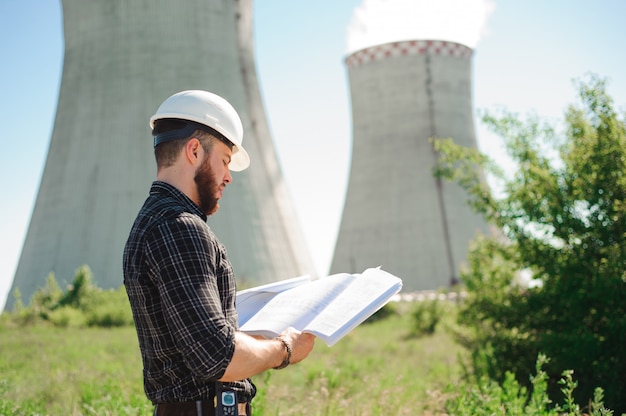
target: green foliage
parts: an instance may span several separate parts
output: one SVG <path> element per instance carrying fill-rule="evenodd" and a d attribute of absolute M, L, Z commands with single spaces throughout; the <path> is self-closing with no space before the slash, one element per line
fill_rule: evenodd
<path fill-rule="evenodd" d="M 52 309 L 59 304 L 64 296 L 62 291 L 56 281 L 53 273 L 50 273 L 46 280 L 46 286 L 38 290 L 33 296 L 31 301 L 31 305 L 36 308 L 42 313 Z"/>
<path fill-rule="evenodd" d="M 443 291 L 435 292 L 427 294 L 421 294 L 412 302 L 408 303 L 410 306 L 408 312 L 412 320 L 412 326 L 410 336 L 417 338 L 427 336 L 431 336 L 439 330 L 457 334 L 462 330 L 457 323 L 457 315 L 459 308 L 459 303 L 462 299 L 463 294 L 455 290 L 447 292 Z"/>
<path fill-rule="evenodd" d="M 573 398 L 573 393 L 578 384 L 572 380 L 572 370 L 564 371 L 559 383 L 564 386 L 561 390 L 566 400 L 563 405 L 550 406 L 551 402 L 547 393 L 547 375 L 542 368 L 549 360 L 545 355 L 539 354 L 536 363 L 536 375 L 531 377 L 532 391 L 529 395 L 527 388 L 519 384 L 512 372 L 507 371 L 501 385 L 485 376 L 481 378 L 480 383 L 461 386 L 448 386 L 450 396 L 445 404 L 447 414 L 458 415 L 487 416 L 500 414 L 513 416 L 517 415 L 550 416 L 558 416 L 562 415 L 579 416 L 585 415 L 594 416 L 613 415 L 612 411 L 605 408 L 603 404 L 603 391 L 599 388 L 595 389 L 594 397 L 585 413 Z"/>
<path fill-rule="evenodd" d="M 411 313 L 414 304 L 397 302 L 398 313 L 367 325 L 361 325 L 331 348 L 318 341 L 312 354 L 302 362 L 279 371 L 270 370 L 253 378 L 259 390 L 253 404 L 255 415 L 396 415 L 435 414 L 468 415 L 504 414 L 499 405 L 510 414 L 546 415 L 555 415 L 573 411 L 576 405 L 564 399 L 568 393 L 560 394 L 558 406 L 547 401 L 547 376 L 538 365 L 546 361 L 537 361 L 536 376 L 532 378 L 533 389 L 530 393 L 509 374 L 502 385 L 486 379 L 479 383 L 463 383 L 458 358 L 466 354 L 439 325 L 432 336 L 412 338 L 413 324 Z M 113 328 L 61 328 L 48 325 L 39 325 L 20 328 L 0 328 L 0 415 L 152 415 L 153 408 L 143 392 L 141 358 L 134 328 L 128 326 Z M 594 409 L 602 409 L 602 392 L 598 391 L 590 407 L 579 406 L 590 415 L 610 415 L 608 411 L 597 413 Z M 441 302 L 440 306 L 446 310 L 440 323 L 446 322 L 448 313 L 458 306 L 451 302 Z M 561 385 L 563 389 L 571 390 L 574 382 L 571 378 Z"/>
<path fill-rule="evenodd" d="M 415 339 L 409 337 L 412 325 L 409 313 L 400 313 L 366 325 L 361 325 L 331 348 L 319 341 L 307 360 L 279 371 L 270 370 L 253 378 L 260 392 L 254 402 L 254 415 L 392 415 L 426 414 L 439 408 L 442 400 L 441 392 L 448 383 L 455 383 L 461 375 L 456 356 L 464 352 L 446 334 L 438 330 L 432 336 Z M 5 380 L 8 389 L 0 393 L 0 404 L 22 409 L 24 415 L 152 415 L 152 408 L 143 391 L 141 358 L 134 327 L 102 328 L 57 328 L 47 324 L 20 328 L 0 328 L 0 380 Z M 406 309 L 399 301 L 399 310 Z"/>
<path fill-rule="evenodd" d="M 127 295 L 124 286 L 120 286 L 117 290 L 102 290 L 95 293 L 93 297 L 92 303 L 85 311 L 86 322 L 88 326 L 112 327 L 133 325 L 133 319 Z"/>
<path fill-rule="evenodd" d="M 60 327 L 71 327 L 78 328 L 86 326 L 86 320 L 83 312 L 80 310 L 70 306 L 60 306 L 49 312 L 47 316 L 47 320 L 55 326 Z"/>
<path fill-rule="evenodd" d="M 76 309 L 83 310 L 87 309 L 93 300 L 94 294 L 98 289 L 93 285 L 93 276 L 91 271 L 88 266 L 84 265 L 79 268 L 76 272 L 72 284 L 68 286 L 68 290 L 62 295 L 58 303 L 58 307 L 68 306 Z"/>
<path fill-rule="evenodd" d="M 414 326 L 414 336 L 432 335 L 441 319 L 442 311 L 438 300 L 436 299 L 417 302 L 412 315 Z"/>
<path fill-rule="evenodd" d="M 28 306 L 23 306 L 19 289 L 14 293 L 16 300 L 13 312 L 3 313 L 0 323 L 4 325 L 34 325 L 40 323 L 48 323 L 58 327 L 74 327 L 95 326 L 108 327 L 132 325 L 133 321 L 132 314 L 124 286 L 120 286 L 117 290 L 102 290 L 93 284 L 93 275 L 88 266 L 81 266 L 76 272 L 72 284 L 68 286 L 65 292 L 60 289 L 53 273 L 48 276 L 45 287 L 39 289 L 33 296 Z"/>
<path fill-rule="evenodd" d="M 472 206 L 500 231 L 501 235 L 479 238 L 469 252 L 469 269 L 462 277 L 469 293 L 465 305 L 459 316 L 459 324 L 468 329 L 459 337 L 471 351 L 472 367 L 477 381 L 485 376 L 503 383 L 509 369 L 525 387 L 531 387 L 526 375 L 532 372 L 534 358 L 541 351 L 553 359 L 545 366 L 547 389 L 553 399 L 561 393 L 557 381 L 567 368 L 578 374 L 578 385 L 571 400 L 591 397 L 597 384 L 604 389 L 606 404 L 620 412 L 626 412 L 626 357 L 622 351 L 626 339 L 626 124 L 613 108 L 612 100 L 606 93 L 604 80 L 591 75 L 587 82 L 577 82 L 581 104 L 568 109 L 565 119 L 566 127 L 561 135 L 534 115 L 522 122 L 517 115 L 503 111 L 499 115 L 485 114 L 482 120 L 496 133 L 504 138 L 507 152 L 517 169 L 508 173 L 477 151 L 456 146 L 449 140 L 435 141 L 435 147 L 442 153 L 437 174 L 456 181 L 468 191 Z M 493 180 L 495 192 L 489 190 L 477 166 Z M 532 278 L 532 286 L 522 278 L 525 274 Z"/>

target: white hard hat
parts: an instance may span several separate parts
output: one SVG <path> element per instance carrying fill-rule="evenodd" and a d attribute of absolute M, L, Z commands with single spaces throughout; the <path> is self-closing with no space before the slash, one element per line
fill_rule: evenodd
<path fill-rule="evenodd" d="M 150 127 L 154 128 L 155 122 L 160 119 L 178 119 L 192 121 L 211 128 L 223 136 L 233 144 L 231 161 L 228 168 L 233 171 L 241 171 L 247 168 L 250 162 L 249 155 L 242 146 L 243 134 L 243 127 L 239 115 L 229 102 L 214 93 L 200 90 L 189 90 L 174 94 L 165 100 L 150 119 Z M 161 142 L 182 137 L 175 135 L 169 135 L 165 132 L 162 136 L 167 136 L 158 140 L 160 135 L 155 138 L 155 146 Z"/>

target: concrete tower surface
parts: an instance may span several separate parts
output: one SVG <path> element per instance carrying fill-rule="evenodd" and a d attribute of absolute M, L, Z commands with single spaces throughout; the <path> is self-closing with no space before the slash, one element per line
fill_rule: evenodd
<path fill-rule="evenodd" d="M 358 271 L 378 265 L 404 279 L 404 290 L 428 290 L 448 286 L 459 277 L 459 267 L 466 257 L 468 243 L 478 230 L 487 230 L 482 219 L 471 211 L 466 202 L 468 196 L 457 185 L 434 178 L 433 173 L 438 157 L 429 141 L 430 137 L 451 137 L 461 146 L 476 147 L 473 119 L 471 68 L 472 50 L 462 44 L 440 41 L 419 40 L 397 42 L 375 46 L 357 51 L 346 58 L 351 94 L 353 133 L 352 159 L 347 194 L 330 273 L 345 271 Z"/>
<path fill-rule="evenodd" d="M 19 287 L 25 303 L 43 285 L 49 272 L 54 272 L 59 284 L 70 283 L 77 268 L 86 263 L 92 270 L 96 284 L 104 288 L 118 288 L 122 283 L 122 251 L 133 221 L 156 175 L 156 170 L 148 121 L 162 101 L 174 93 L 190 89 L 208 90 L 226 98 L 238 111 L 244 127 L 244 145 L 251 157 L 251 167 L 244 172 L 234 174 L 233 183 L 227 187 L 218 213 L 209 219 L 209 224 L 227 248 L 237 277 L 251 283 L 269 282 L 304 274 L 315 274 L 277 159 L 268 127 L 258 84 L 253 50 L 252 21 L 252 0 L 190 0 L 182 2 L 163 0 L 62 0 L 65 47 L 63 72 L 55 123 L 39 191 L 11 291 Z"/>

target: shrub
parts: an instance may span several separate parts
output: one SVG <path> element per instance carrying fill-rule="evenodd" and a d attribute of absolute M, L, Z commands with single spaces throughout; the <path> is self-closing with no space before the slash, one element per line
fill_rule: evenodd
<path fill-rule="evenodd" d="M 93 284 L 93 275 L 88 266 L 84 265 L 77 269 L 74 279 L 65 292 L 60 289 L 52 273 L 48 276 L 45 287 L 39 289 L 33 296 L 28 306 L 23 305 L 19 289 L 14 294 L 16 300 L 13 312 L 3 314 L 0 323 L 5 326 L 12 325 L 34 325 L 41 322 L 47 322 L 59 327 L 70 327 L 97 326 L 110 327 L 132 325 L 133 320 L 129 302 L 123 285 L 116 290 L 102 290 Z"/>
<path fill-rule="evenodd" d="M 435 298 L 435 299 L 424 300 L 416 303 L 416 306 L 412 312 L 413 324 L 413 331 L 412 335 L 416 336 L 431 335 L 435 332 L 436 328 L 442 317 L 442 308 L 439 300 Z"/>
<path fill-rule="evenodd" d="M 542 351 L 552 358 L 545 370 L 548 375 L 548 389 L 552 398 L 561 394 L 557 380 L 567 368 L 578 374 L 578 387 L 574 394 L 579 401 L 593 395 L 595 385 L 604 388 L 606 403 L 619 412 L 626 412 L 626 356 L 622 351 L 626 341 L 626 174 L 626 121 L 614 109 L 612 100 L 606 92 L 604 80 L 592 75 L 587 83 L 578 83 L 580 104 L 569 108 L 565 117 L 565 128 L 562 135 L 535 115 L 521 122 L 518 116 L 504 111 L 498 115 L 486 114 L 482 119 L 493 131 L 505 139 L 506 150 L 516 169 L 508 174 L 474 149 L 460 148 L 448 140 L 435 142 L 442 155 L 437 173 L 455 180 L 469 192 L 471 205 L 499 230 L 500 235 L 479 239 L 469 254 L 469 270 L 461 276 L 469 294 L 459 315 L 460 324 L 472 330 L 464 334 L 466 343 L 472 352 L 472 367 L 478 378 L 484 375 L 503 383 L 507 369 L 514 373 L 518 381 L 528 387 L 527 374 L 531 373 L 535 357 Z M 491 192 L 476 168 L 477 164 L 490 174 L 497 192 Z M 521 271 L 528 271 L 534 285 L 519 284 Z"/>
<path fill-rule="evenodd" d="M 89 307 L 85 313 L 88 326 L 110 327 L 116 327 L 130 325 L 134 322 L 125 289 L 122 285 L 121 287 L 114 291 L 112 290 L 99 292 L 95 298 L 94 304 Z"/>
<path fill-rule="evenodd" d="M 82 327 L 86 325 L 86 320 L 84 314 L 79 310 L 73 307 L 69 306 L 61 306 L 49 312 L 48 315 L 47 320 L 54 325 L 58 327 Z"/>
<path fill-rule="evenodd" d="M 509 371 L 505 372 L 505 378 L 501 385 L 485 376 L 476 384 L 469 384 L 462 386 L 448 386 L 448 392 L 451 396 L 445 403 L 446 410 L 449 414 L 458 415 L 489 416 L 498 414 L 507 415 L 555 416 L 562 415 L 580 416 L 585 415 L 593 416 L 612 415 L 612 411 L 605 408 L 603 402 L 603 391 L 600 387 L 595 389 L 593 399 L 589 402 L 589 406 L 583 411 L 580 405 L 576 404 L 572 394 L 578 385 L 573 379 L 571 370 L 564 371 L 558 383 L 564 386 L 561 391 L 564 397 L 564 403 L 550 406 L 551 402 L 547 390 L 547 381 L 548 377 L 542 367 L 550 360 L 544 355 L 540 354 L 536 361 L 536 375 L 530 377 L 532 388 L 530 392 L 518 383 L 513 373 Z"/>

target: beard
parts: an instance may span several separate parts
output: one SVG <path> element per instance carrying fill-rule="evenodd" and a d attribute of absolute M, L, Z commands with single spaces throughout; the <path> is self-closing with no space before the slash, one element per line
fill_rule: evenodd
<path fill-rule="evenodd" d="M 194 179 L 196 185 L 199 198 L 199 208 L 208 216 L 214 214 L 219 208 L 218 199 L 216 196 L 218 189 L 218 185 L 215 176 L 208 159 L 208 154 L 200 168 L 196 172 Z"/>

